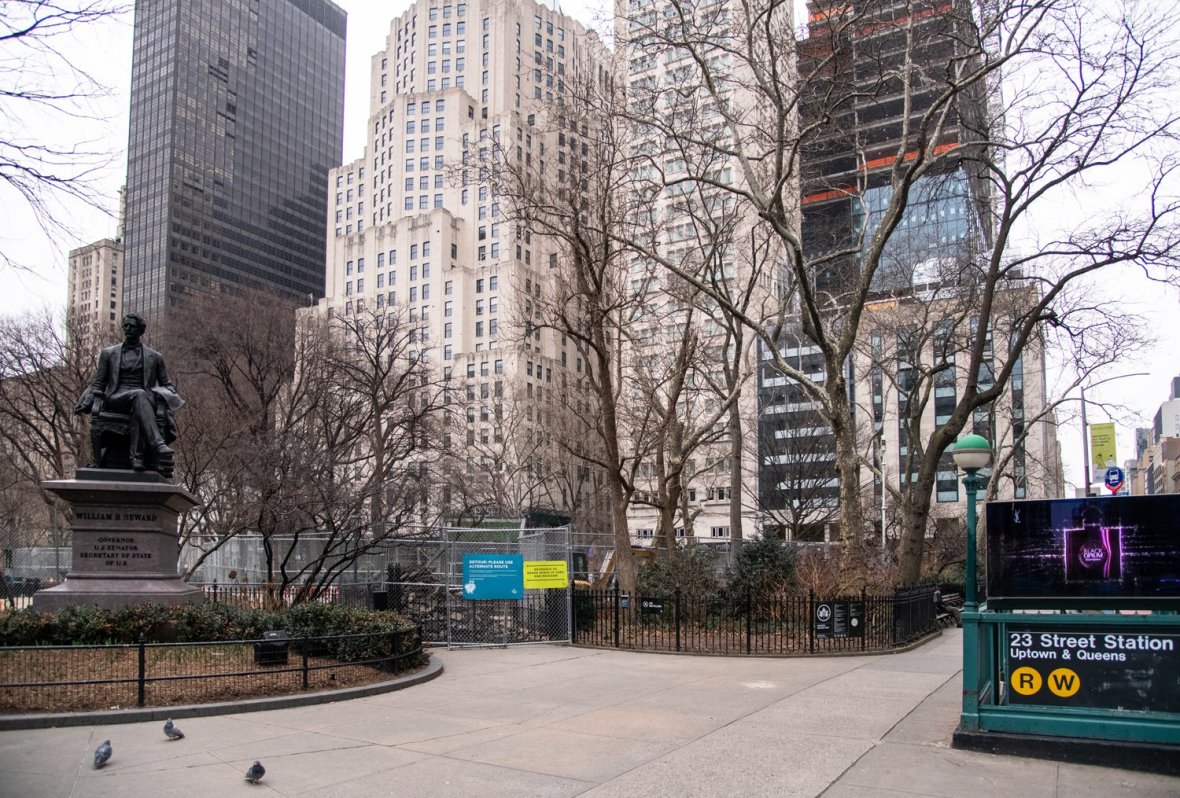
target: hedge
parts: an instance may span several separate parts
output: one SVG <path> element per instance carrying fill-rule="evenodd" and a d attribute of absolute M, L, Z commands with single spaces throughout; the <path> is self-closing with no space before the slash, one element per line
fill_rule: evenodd
<path fill-rule="evenodd" d="M 263 632 L 282 630 L 297 643 L 302 638 L 360 634 L 381 635 L 376 637 L 328 641 L 328 652 L 343 661 L 371 659 L 408 651 L 412 644 L 407 637 L 400 652 L 392 652 L 392 638 L 382 633 L 413 630 L 415 624 L 400 615 L 338 605 L 306 604 L 277 612 L 212 603 L 170 607 L 148 604 L 111 609 L 73 604 L 55 613 L 40 613 L 27 609 L 0 614 L 0 646 L 101 645 L 105 644 L 210 642 L 261 639 Z"/>

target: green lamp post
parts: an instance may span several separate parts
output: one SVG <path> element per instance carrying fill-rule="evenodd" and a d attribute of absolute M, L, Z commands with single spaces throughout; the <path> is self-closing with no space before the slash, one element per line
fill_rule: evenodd
<path fill-rule="evenodd" d="M 953 448 L 952 457 L 957 466 L 966 473 L 962 481 L 966 491 L 967 507 L 967 532 L 966 575 L 964 611 L 973 611 L 977 610 L 976 557 L 976 531 L 977 525 L 976 494 L 984 485 L 977 472 L 989 464 L 992 452 L 989 442 L 981 436 L 972 434 L 959 439 Z"/>
<path fill-rule="evenodd" d="M 992 452 L 989 442 L 981 436 L 972 434 L 959 439 L 952 450 L 952 459 L 965 474 L 963 479 L 967 503 L 967 541 L 964 608 L 962 613 L 964 654 L 962 710 L 960 727 L 965 730 L 979 730 L 979 675 L 981 651 L 987 648 L 981 642 L 977 598 L 976 555 L 976 532 L 977 524 L 976 495 L 982 486 L 978 471 L 989 464 Z"/>

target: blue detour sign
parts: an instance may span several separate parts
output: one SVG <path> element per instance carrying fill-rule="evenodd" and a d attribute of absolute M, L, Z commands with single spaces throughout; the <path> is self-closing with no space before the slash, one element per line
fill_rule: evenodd
<path fill-rule="evenodd" d="M 521 599 L 525 596 L 523 581 L 523 556 L 518 554 L 465 554 L 463 560 L 463 598 L 468 599 Z"/>

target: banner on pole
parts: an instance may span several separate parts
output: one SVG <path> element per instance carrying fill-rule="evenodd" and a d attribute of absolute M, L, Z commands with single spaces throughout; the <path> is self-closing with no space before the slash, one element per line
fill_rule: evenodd
<path fill-rule="evenodd" d="M 1090 424 L 1091 461 L 1095 478 L 1109 467 L 1117 465 L 1116 424 L 1112 423 Z"/>

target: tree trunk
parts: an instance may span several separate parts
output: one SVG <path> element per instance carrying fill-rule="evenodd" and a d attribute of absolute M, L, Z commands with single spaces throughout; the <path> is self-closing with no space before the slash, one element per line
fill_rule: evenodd
<path fill-rule="evenodd" d="M 631 546 L 626 510 L 627 503 L 621 482 L 616 475 L 611 480 L 610 490 L 611 496 L 611 514 L 615 552 L 615 572 L 620 590 L 627 595 L 634 595 L 637 581 L 637 572 Z"/>
<path fill-rule="evenodd" d="M 864 520 L 861 498 L 860 472 L 856 441 L 856 433 L 846 401 L 842 401 L 845 412 L 834 413 L 832 426 L 836 445 L 836 469 L 838 473 L 841 528 L 841 537 L 844 544 L 843 561 L 846 566 L 859 561 L 864 547 Z"/>
<path fill-rule="evenodd" d="M 902 526 L 902 535 L 899 551 L 899 579 L 902 584 L 915 584 L 921 580 L 922 560 L 933 492 L 936 479 L 936 471 L 921 469 L 918 479 L 907 493 L 907 500 L 901 504 Z"/>
<path fill-rule="evenodd" d="M 677 471 L 668 475 L 663 481 L 660 493 L 661 503 L 658 524 L 657 538 L 662 538 L 663 546 L 663 555 L 668 558 L 676 546 L 675 523 L 676 511 L 679 506 L 682 493 L 681 472 Z M 689 523 L 687 519 L 683 519 L 685 526 L 685 533 L 687 536 Z M 662 466 L 662 458 L 658 457 L 657 462 Z"/>
<path fill-rule="evenodd" d="M 598 399 L 602 417 L 604 446 L 606 450 L 606 462 L 610 465 L 607 475 L 610 487 L 612 529 L 615 552 L 615 570 L 620 588 L 629 595 L 634 593 L 636 584 L 636 571 L 627 520 L 627 495 L 621 470 L 618 424 L 609 360 L 603 353 L 608 352 L 605 335 L 599 322 L 592 331 L 595 346 L 593 351 L 598 355 L 598 378 L 594 383 L 598 388 Z"/>

